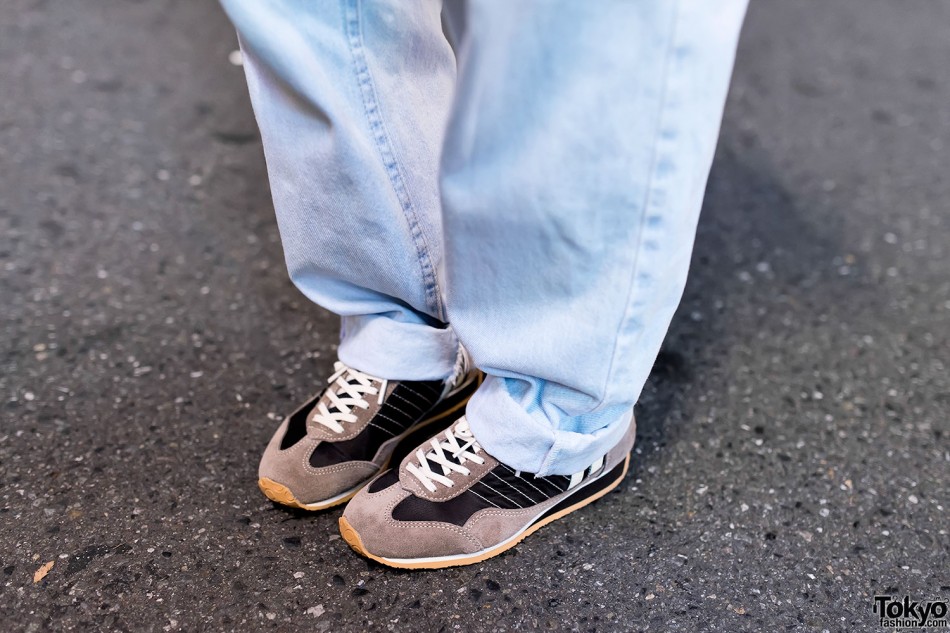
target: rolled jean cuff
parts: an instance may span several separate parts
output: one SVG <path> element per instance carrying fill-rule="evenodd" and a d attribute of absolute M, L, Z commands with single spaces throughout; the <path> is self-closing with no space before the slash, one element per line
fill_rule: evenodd
<path fill-rule="evenodd" d="M 586 468 L 620 442 L 629 426 L 633 416 L 632 407 L 572 418 L 566 416 L 557 420 L 550 419 L 544 412 L 545 407 L 534 407 L 529 411 L 513 398 L 508 391 L 503 378 L 489 376 L 468 403 L 466 415 L 473 433 L 481 446 L 491 455 L 511 468 L 541 476 L 554 475 L 571 475 Z M 569 428 L 591 427 L 590 417 L 596 417 L 599 427 L 589 433 L 580 433 Z"/>
<path fill-rule="evenodd" d="M 421 323 L 403 322 L 381 315 L 360 315 L 342 317 L 341 341 L 338 352 L 341 361 L 354 368 L 378 377 L 390 380 L 440 380 L 452 375 L 458 352 L 458 341 L 454 332 L 450 327 L 438 328 Z"/>

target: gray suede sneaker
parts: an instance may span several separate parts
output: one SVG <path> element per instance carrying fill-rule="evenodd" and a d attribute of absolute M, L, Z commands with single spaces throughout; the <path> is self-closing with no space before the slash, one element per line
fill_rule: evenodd
<path fill-rule="evenodd" d="M 477 563 L 504 552 L 538 529 L 596 500 L 618 485 L 626 474 L 635 437 L 635 426 L 633 422 L 620 443 L 584 470 L 569 476 L 538 477 L 517 471 L 496 460 L 481 448 L 464 417 L 405 458 L 398 469 L 387 471 L 364 488 L 349 502 L 339 522 L 342 536 L 356 552 L 389 566 L 403 568 L 439 568 Z"/>
<path fill-rule="evenodd" d="M 394 451 L 402 440 L 425 427 L 442 428 L 458 417 L 481 380 L 481 373 L 472 368 L 466 353 L 461 349 L 454 375 L 445 381 L 387 381 L 356 370 L 338 361 L 327 387 L 286 418 L 273 436 L 262 457 L 259 468 L 259 487 L 268 498 L 282 504 L 308 510 L 321 510 L 345 503 L 367 482 L 387 468 Z"/>

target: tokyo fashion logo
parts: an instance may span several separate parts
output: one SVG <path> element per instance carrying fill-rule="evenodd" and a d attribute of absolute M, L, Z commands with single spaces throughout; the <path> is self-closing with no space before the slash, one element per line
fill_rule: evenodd
<path fill-rule="evenodd" d="M 874 595 L 873 613 L 879 617 L 881 626 L 888 628 L 950 628 L 948 621 L 948 599 L 920 600 L 911 600 L 909 596 Z"/>

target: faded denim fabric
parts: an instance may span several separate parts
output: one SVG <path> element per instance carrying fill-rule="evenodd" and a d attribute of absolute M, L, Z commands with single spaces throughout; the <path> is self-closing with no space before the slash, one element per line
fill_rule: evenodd
<path fill-rule="evenodd" d="M 712 159 L 746 0 L 475 0 L 445 3 L 454 49 L 444 35 L 440 0 L 221 0 L 239 32 L 251 98 L 262 135 L 274 201 L 291 279 L 310 300 L 342 316 L 341 360 L 365 372 L 392 379 L 434 379 L 450 374 L 460 340 L 488 377 L 466 410 L 475 436 L 489 453 L 516 469 L 543 474 L 569 474 L 584 468 L 621 439 L 682 294 L 706 181 Z"/>

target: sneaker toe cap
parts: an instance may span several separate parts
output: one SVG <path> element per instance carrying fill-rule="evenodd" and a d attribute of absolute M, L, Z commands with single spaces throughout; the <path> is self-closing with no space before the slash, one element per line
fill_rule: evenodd
<path fill-rule="evenodd" d="M 287 421 L 284 421 L 264 451 L 258 470 L 259 478 L 262 482 L 270 481 L 289 491 L 289 499 L 279 498 L 274 500 L 290 505 L 319 503 L 348 491 L 370 478 L 377 472 L 378 467 L 370 462 L 354 461 L 316 468 L 309 464 L 310 455 L 320 440 L 307 436 L 286 448 L 281 449 L 281 440 L 286 432 Z"/>
<path fill-rule="evenodd" d="M 411 494 L 399 484 L 395 484 L 371 494 L 366 486 L 349 502 L 343 514 L 349 529 L 355 531 L 364 554 L 391 559 L 411 559 L 469 554 L 481 550 L 481 544 L 465 529 L 453 524 L 431 521 L 399 521 L 392 517 L 393 507 Z M 345 535 L 352 546 L 354 534 Z"/>

